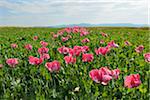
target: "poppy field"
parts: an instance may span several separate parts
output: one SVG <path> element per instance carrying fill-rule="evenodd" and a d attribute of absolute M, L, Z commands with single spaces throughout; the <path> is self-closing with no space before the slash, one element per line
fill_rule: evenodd
<path fill-rule="evenodd" d="M 134 99 L 143 100 L 148 100 L 150 96 L 149 91 L 149 73 L 150 75 L 149 65 L 150 63 L 149 32 L 148 28 L 106 27 L 90 27 L 86 28 L 77 26 L 70 28 L 34 28 L 0 27 L 0 99 L 17 99 L 30 100 L 34 99 L 41 100 L 86 100 L 136 100 Z"/>

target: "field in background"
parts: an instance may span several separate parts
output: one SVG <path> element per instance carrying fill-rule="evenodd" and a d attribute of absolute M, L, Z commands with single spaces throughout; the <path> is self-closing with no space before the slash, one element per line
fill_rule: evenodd
<path fill-rule="evenodd" d="M 63 99 L 70 100 L 72 97 L 74 100 L 81 99 L 88 99 L 92 100 L 99 99 L 123 99 L 127 100 L 136 99 L 140 99 L 147 100 L 149 97 L 148 89 L 149 87 L 149 73 L 150 75 L 149 67 L 149 63 L 145 62 L 144 58 L 144 54 L 150 51 L 149 46 L 149 37 L 150 37 L 148 28 L 133 28 L 121 27 L 123 28 L 115 27 L 93 27 L 87 28 L 90 34 L 81 37 L 79 34 L 71 34 L 72 38 L 65 42 L 61 42 L 61 38 L 54 39 L 51 32 L 57 33 L 57 31 L 61 29 L 53 28 L 30 28 L 4 27 L 0 27 L 0 64 L 3 64 L 3 68 L 0 69 L 0 98 L 26 98 L 24 99 L 32 98 L 34 99 L 35 97 L 43 100 L 44 98 L 49 99 Z M 81 61 L 82 56 L 77 57 L 76 63 L 67 65 L 64 60 L 64 55 L 61 54 L 56 50 L 62 46 L 73 48 L 75 46 L 85 46 L 89 46 L 90 50 L 88 52 L 94 54 L 94 61 L 87 63 Z M 95 68 L 100 69 L 98 68 L 107 66 L 111 69 L 119 68 L 121 72 L 120 73 L 118 80 L 114 80 L 109 82 L 107 86 L 93 82 L 89 76 L 90 71 Z M 39 41 L 44 41 L 48 43 L 48 44 L 50 59 L 45 61 L 37 67 L 28 63 L 28 57 L 32 55 L 32 56 L 39 57 L 37 51 L 41 46 Z M 133 88 L 128 88 L 124 87 L 124 77 L 131 74 L 140 74 L 141 84 L 139 87 Z M 96 55 L 94 50 L 97 48 L 106 46 L 112 39 L 120 46 L 117 48 L 113 48 L 105 57 L 101 55 L 99 56 Z M 45 63 L 49 61 L 50 62 L 58 59 L 61 65 L 61 70 L 57 73 L 50 73 L 45 67 Z M 11 68 L 5 63 L 8 58 L 19 58 L 19 64 L 15 68 Z M 140 53 L 136 53 L 135 48 L 140 45 L 144 45 L 144 50 Z M 26 44 L 30 44 L 34 47 L 31 51 L 27 51 L 24 47 Z M 12 49 L 10 45 L 13 43 L 18 44 L 18 48 Z M 85 38 L 87 38 L 91 41 L 88 43 L 84 43 L 80 42 Z M 102 32 L 107 33 L 109 37 L 103 37 L 100 33 Z M 128 41 L 133 45 L 129 46 L 125 45 L 124 41 Z M 33 36 L 39 36 L 38 40 L 33 41 Z M 104 40 L 104 44 L 100 44 L 100 40 Z M 74 89 L 78 87 L 80 89 L 77 91 Z"/>

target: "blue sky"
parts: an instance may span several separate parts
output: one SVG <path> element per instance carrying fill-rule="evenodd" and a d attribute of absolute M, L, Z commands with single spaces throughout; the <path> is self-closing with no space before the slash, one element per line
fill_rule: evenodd
<path fill-rule="evenodd" d="M 11 26 L 49 26 L 53 25 L 70 24 L 89 23 L 93 24 L 110 23 L 125 23 L 144 24 L 148 24 L 149 20 L 148 19 L 148 4 L 149 4 L 148 0 L 0 0 L 0 25 Z"/>

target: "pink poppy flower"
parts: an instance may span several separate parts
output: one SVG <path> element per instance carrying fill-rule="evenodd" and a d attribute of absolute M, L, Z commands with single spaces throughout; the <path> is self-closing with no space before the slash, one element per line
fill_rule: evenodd
<path fill-rule="evenodd" d="M 60 63 L 59 62 L 55 60 L 56 61 L 51 62 L 47 62 L 45 65 L 46 68 L 51 72 L 58 72 L 60 69 Z"/>
<path fill-rule="evenodd" d="M 45 47 L 49 44 L 47 42 L 41 41 L 40 40 L 40 44 L 44 47 Z"/>
<path fill-rule="evenodd" d="M 73 49 L 69 49 L 69 55 L 76 56 L 78 57 L 81 53 L 82 51 L 81 50 Z"/>
<path fill-rule="evenodd" d="M 88 52 L 86 51 L 89 51 L 89 47 L 87 46 L 83 46 L 81 47 L 82 53 Z"/>
<path fill-rule="evenodd" d="M 12 44 L 11 45 L 12 48 L 17 48 L 18 46 L 18 45 L 14 43 Z"/>
<path fill-rule="evenodd" d="M 124 44 L 128 46 L 132 45 L 131 44 L 129 41 L 125 41 Z"/>
<path fill-rule="evenodd" d="M 120 71 L 117 67 L 117 69 L 111 71 L 111 74 L 114 79 L 118 79 L 120 72 Z"/>
<path fill-rule="evenodd" d="M 118 79 L 119 73 L 120 75 L 120 70 L 119 69 L 111 70 L 107 68 L 109 67 L 102 67 L 98 70 L 99 69 L 95 69 L 91 70 L 89 74 L 90 78 L 93 78 L 91 79 L 97 83 L 100 83 L 104 85 L 107 85 L 109 81 L 113 78 Z"/>
<path fill-rule="evenodd" d="M 69 52 L 69 48 L 64 46 L 61 47 L 57 49 L 59 52 L 59 53 L 64 54 L 70 53 Z"/>
<path fill-rule="evenodd" d="M 66 41 L 70 38 L 67 37 L 63 37 L 61 38 L 64 43 Z"/>
<path fill-rule="evenodd" d="M 101 74 L 100 74 L 98 69 L 94 69 L 92 70 L 91 70 L 89 74 L 90 78 L 93 78 L 91 79 L 97 83 L 100 83 L 102 79 Z"/>
<path fill-rule="evenodd" d="M 50 59 L 50 55 L 45 53 L 46 54 L 42 54 L 41 53 L 40 58 L 47 59 L 47 60 Z"/>
<path fill-rule="evenodd" d="M 39 58 L 31 56 L 29 56 L 29 63 L 33 65 L 38 65 L 42 64 L 43 60 L 43 58 Z"/>
<path fill-rule="evenodd" d="M 141 83 L 140 76 L 139 74 L 132 74 L 130 75 L 125 77 L 124 84 L 125 87 L 130 88 L 138 87 Z"/>
<path fill-rule="evenodd" d="M 114 48 L 112 47 L 116 48 L 120 46 L 113 41 L 110 41 L 107 46 L 107 47 Z"/>
<path fill-rule="evenodd" d="M 71 56 L 75 56 L 75 54 L 74 49 L 70 48 L 69 49 L 69 55 Z"/>
<path fill-rule="evenodd" d="M 94 58 L 93 54 L 82 54 L 82 61 L 85 62 L 92 62 Z"/>
<path fill-rule="evenodd" d="M 48 53 L 49 49 L 45 47 L 41 47 L 43 48 L 39 48 L 38 51 L 39 54 L 43 54 Z"/>
<path fill-rule="evenodd" d="M 83 48 L 80 46 L 74 46 L 74 48 L 72 49 L 77 50 L 81 50 Z"/>
<path fill-rule="evenodd" d="M 108 37 L 109 36 L 105 33 L 103 32 L 99 33 L 104 37 Z"/>
<path fill-rule="evenodd" d="M 87 38 L 83 39 L 81 42 L 83 43 L 87 43 L 91 41 Z"/>
<path fill-rule="evenodd" d="M 26 46 L 25 44 L 25 49 L 30 50 L 32 50 L 32 45 L 31 44 L 27 44 Z"/>
<path fill-rule="evenodd" d="M 105 74 L 112 76 L 112 72 L 109 68 L 108 70 L 108 67 L 101 67 L 100 70 Z"/>
<path fill-rule="evenodd" d="M 97 55 L 105 55 L 111 50 L 107 47 L 101 47 L 97 49 L 95 49 L 96 56 Z"/>
<path fill-rule="evenodd" d="M 72 32 L 75 33 L 79 33 L 80 32 L 80 28 L 77 26 L 76 26 L 72 28 Z"/>
<path fill-rule="evenodd" d="M 74 48 L 69 50 L 69 54 L 73 56 L 79 56 L 81 54 L 82 50 L 83 50 L 81 46 L 74 46 Z"/>
<path fill-rule="evenodd" d="M 145 53 L 147 54 L 144 54 L 145 61 L 150 63 L 150 53 Z"/>
<path fill-rule="evenodd" d="M 65 27 L 65 31 L 70 34 L 72 32 L 72 28 L 68 28 L 70 27 L 66 28 Z"/>
<path fill-rule="evenodd" d="M 19 63 L 17 58 L 10 58 L 6 60 L 6 62 L 10 67 L 14 67 Z"/>
<path fill-rule="evenodd" d="M 139 45 L 139 46 L 135 48 L 135 50 L 137 53 L 141 53 L 144 49 L 144 46 L 143 45 Z"/>
<path fill-rule="evenodd" d="M 58 38 L 59 35 L 55 34 L 53 34 L 53 38 Z"/>
<path fill-rule="evenodd" d="M 80 27 L 80 33 L 83 32 L 87 32 L 87 34 L 89 34 L 88 30 L 86 28 Z"/>
<path fill-rule="evenodd" d="M 71 56 L 65 56 L 64 59 L 66 64 L 74 64 L 76 62 L 76 58 L 74 58 Z"/>
<path fill-rule="evenodd" d="M 60 36 L 62 36 L 64 34 L 64 30 L 60 30 L 56 33 Z"/>
<path fill-rule="evenodd" d="M 98 69 L 100 70 L 96 69 L 91 70 L 89 74 L 90 78 L 93 78 L 91 79 L 97 83 L 100 83 L 104 85 L 107 85 L 112 78 L 112 76 L 110 74 L 111 71 L 107 68 L 103 67 L 102 68 Z"/>
<path fill-rule="evenodd" d="M 38 36 L 34 36 L 33 39 L 34 41 L 38 40 Z"/>
<path fill-rule="evenodd" d="M 73 50 L 72 48 L 69 48 L 69 55 L 74 56 L 78 56 L 82 53 L 81 52 L 83 53 L 89 51 L 89 47 L 87 46 L 74 46 Z"/>
<path fill-rule="evenodd" d="M 3 66 L 3 64 L 0 64 L 0 70 Z"/>
<path fill-rule="evenodd" d="M 104 40 L 100 40 L 100 44 L 104 44 Z"/>
<path fill-rule="evenodd" d="M 89 34 L 89 32 L 85 31 L 81 31 L 80 34 L 80 36 L 84 36 Z"/>

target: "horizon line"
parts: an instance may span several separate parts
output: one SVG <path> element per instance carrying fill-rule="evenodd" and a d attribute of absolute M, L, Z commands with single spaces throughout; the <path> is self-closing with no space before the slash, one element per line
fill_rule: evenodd
<path fill-rule="evenodd" d="M 76 23 L 72 24 L 64 24 L 50 25 L 39 25 L 41 26 L 37 25 L 0 25 L 0 27 L 55 27 L 59 26 L 57 27 L 62 26 L 68 26 L 77 25 L 78 27 L 78 25 L 87 24 L 92 26 L 93 25 L 100 25 L 101 27 L 101 25 L 105 27 L 105 25 L 107 24 L 109 25 L 110 24 L 110 26 L 111 28 L 111 25 L 115 24 L 114 25 L 116 24 L 117 25 L 118 24 L 122 24 L 122 27 L 124 24 L 127 28 L 127 25 L 125 24 L 128 24 L 133 25 L 133 27 L 134 27 L 136 27 L 134 25 L 137 25 L 137 26 L 142 25 L 144 27 L 149 27 L 150 25 L 149 23 L 145 24 L 132 23 L 103 23 L 96 24 L 92 23 L 79 23 L 75 24 Z M 128 26 L 131 28 L 132 26 Z M 104 26 L 103 24 L 104 24 L 105 24 Z M 113 25 L 112 28 L 113 27 L 114 27 Z M 84 26 L 85 25 L 83 25 L 83 26 Z M 118 26 L 118 27 L 119 27 L 120 26 Z M 116 27 L 117 27 L 117 26 L 116 26 Z"/>

